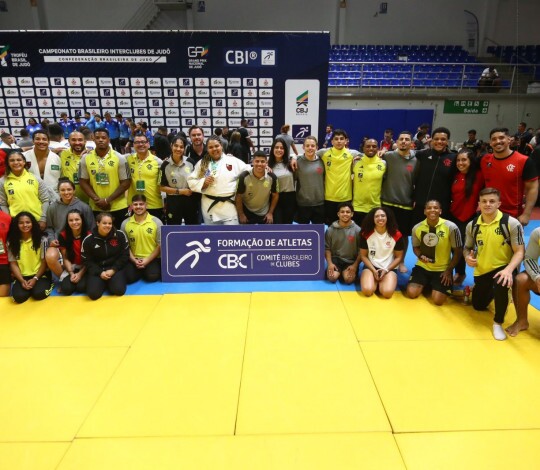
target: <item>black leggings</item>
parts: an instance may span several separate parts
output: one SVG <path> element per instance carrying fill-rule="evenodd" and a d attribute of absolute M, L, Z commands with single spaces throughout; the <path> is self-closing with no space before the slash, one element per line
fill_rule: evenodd
<path fill-rule="evenodd" d="M 459 220 L 452 216 L 450 220 L 456 224 L 460 232 L 462 239 L 462 246 L 466 245 L 465 244 L 465 240 L 466 228 L 467 224 L 477 216 L 473 217 L 469 221 L 463 222 Z M 456 274 L 462 275 L 466 275 L 466 266 L 465 257 L 462 255 L 455 268 Z"/>
<path fill-rule="evenodd" d="M 166 203 L 167 221 L 167 225 L 181 225 L 184 219 L 186 225 L 195 225 L 199 224 L 198 215 L 198 207 L 200 203 L 200 198 L 198 199 L 192 196 L 187 196 L 174 195 L 170 196 L 167 196 Z"/>
<path fill-rule="evenodd" d="M 474 277 L 474 288 L 472 294 L 472 305 L 475 310 L 485 310 L 491 301 L 494 299 L 495 305 L 494 323 L 503 324 L 509 301 L 509 288 L 498 284 L 493 277 L 496 273 L 506 268 L 506 266 L 502 266 L 488 273 Z"/>
<path fill-rule="evenodd" d="M 98 275 L 86 273 L 85 277 L 87 277 L 87 286 L 86 290 L 87 294 L 91 300 L 96 300 L 101 297 L 106 289 L 113 295 L 121 296 L 125 294 L 127 286 L 124 270 L 120 270 L 113 275 L 108 281 L 104 280 Z"/>
<path fill-rule="evenodd" d="M 76 284 L 72 282 L 68 274 L 60 283 L 61 293 L 65 295 L 70 295 L 76 292 L 81 293 L 85 293 L 86 291 L 87 278 L 85 274 Z"/>
<path fill-rule="evenodd" d="M 127 283 L 131 284 L 143 278 L 147 282 L 155 282 L 161 279 L 161 258 L 156 258 L 147 265 L 145 269 L 137 269 L 134 264 L 130 261 L 125 269 L 125 275 Z"/>
<path fill-rule="evenodd" d="M 37 281 L 32 289 L 28 290 L 24 289 L 21 283 L 16 279 L 12 287 L 12 296 L 15 302 L 20 304 L 26 301 L 31 297 L 36 300 L 42 300 L 48 297 L 52 291 L 53 287 L 53 284 L 49 278 L 44 276 Z M 33 276 L 24 276 L 24 280 L 28 280 L 33 278 Z"/>
<path fill-rule="evenodd" d="M 295 190 L 290 192 L 283 192 L 279 193 L 279 197 L 277 205 L 274 214 L 274 224 L 292 224 L 296 210 L 296 194 Z"/>

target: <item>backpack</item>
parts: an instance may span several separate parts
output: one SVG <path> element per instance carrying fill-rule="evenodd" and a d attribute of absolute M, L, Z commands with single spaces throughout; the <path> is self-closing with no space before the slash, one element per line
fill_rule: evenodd
<path fill-rule="evenodd" d="M 509 215 L 504 212 L 499 222 L 499 227 L 504 238 L 503 244 L 506 243 L 510 246 L 511 235 L 509 225 Z M 476 241 L 480 226 L 478 222 L 479 217 L 476 217 L 473 223 L 472 228 L 472 235 L 475 248 L 477 245 L 477 241 Z"/>

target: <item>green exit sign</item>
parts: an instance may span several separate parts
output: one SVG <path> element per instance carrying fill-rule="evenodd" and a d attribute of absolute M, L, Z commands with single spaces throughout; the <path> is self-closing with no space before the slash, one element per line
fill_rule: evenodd
<path fill-rule="evenodd" d="M 489 107 L 489 100 L 445 100 L 444 107 L 444 113 L 449 114 L 487 114 Z"/>

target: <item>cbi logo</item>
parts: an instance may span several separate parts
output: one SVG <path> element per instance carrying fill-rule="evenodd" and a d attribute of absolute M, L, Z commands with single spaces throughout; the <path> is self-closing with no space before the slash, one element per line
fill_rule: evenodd
<path fill-rule="evenodd" d="M 188 52 L 188 57 L 191 58 L 201 58 L 205 57 L 208 53 L 209 51 L 208 46 L 191 46 L 187 48 Z"/>
<path fill-rule="evenodd" d="M 225 59 L 227 64 L 232 65 L 248 65 L 253 62 L 257 60 L 259 56 L 258 52 L 254 50 L 227 50 L 225 54 Z"/>

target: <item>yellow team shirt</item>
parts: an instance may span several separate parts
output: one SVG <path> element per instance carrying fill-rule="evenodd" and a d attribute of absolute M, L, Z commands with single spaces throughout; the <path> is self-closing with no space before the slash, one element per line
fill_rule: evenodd
<path fill-rule="evenodd" d="M 355 211 L 367 213 L 372 209 L 381 205 L 381 193 L 382 183 L 386 170 L 386 162 L 377 156 L 371 157 L 363 156 L 353 164 L 353 206 Z"/>
<path fill-rule="evenodd" d="M 131 252 L 135 257 L 142 258 L 149 256 L 154 251 L 156 247 L 160 245 L 162 223 L 160 220 L 148 213 L 145 220 L 141 223 L 139 223 L 135 220 L 135 216 L 132 216 L 124 221 L 122 225 L 122 230 L 127 236 Z"/>
<path fill-rule="evenodd" d="M 131 203 L 132 197 L 136 194 L 144 194 L 147 200 L 147 207 L 150 209 L 158 209 L 163 207 L 163 202 L 159 188 L 160 180 L 160 173 L 161 161 L 149 152 L 147 157 L 141 161 L 136 154 L 131 154 L 126 159 L 131 172 L 131 184 L 128 193 L 128 202 Z"/>
<path fill-rule="evenodd" d="M 439 221 L 435 227 L 430 227 L 426 220 L 415 225 L 412 231 L 412 243 L 413 247 L 420 247 L 422 253 L 435 261 L 432 263 L 425 263 L 419 259 L 416 264 L 428 271 L 439 272 L 445 271 L 449 266 L 451 259 L 451 252 L 452 248 L 462 248 L 461 237 L 458 227 L 453 223 L 439 217 Z"/>
<path fill-rule="evenodd" d="M 514 217 L 509 217 L 508 224 L 511 237 L 510 243 L 506 243 L 504 235 L 500 229 L 500 220 L 504 214 L 499 210 L 494 220 L 490 223 L 484 223 L 480 215 L 476 221 L 479 226 L 476 238 L 477 250 L 477 265 L 474 270 L 474 276 L 479 276 L 490 272 L 498 268 L 508 265 L 514 253 L 511 245 L 524 245 L 523 230 L 519 222 Z M 467 234 L 466 247 L 473 250 L 472 229 L 473 221 L 468 224 L 466 234 Z"/>
<path fill-rule="evenodd" d="M 352 201 L 352 184 L 351 177 L 353 157 L 346 148 L 338 150 L 333 147 L 323 154 L 321 158 L 325 166 L 325 200 L 336 202 Z"/>
<path fill-rule="evenodd" d="M 95 150 L 91 152 L 83 157 L 84 161 L 85 169 L 81 169 L 80 176 L 84 178 L 88 177 L 91 186 L 96 194 L 101 198 L 106 198 L 112 194 L 118 187 L 120 183 L 120 172 L 128 179 L 129 177 L 125 171 L 125 168 L 121 170 L 121 165 L 125 165 L 125 160 L 118 157 L 111 149 L 104 158 L 100 158 L 96 155 Z M 128 204 L 124 193 L 111 203 L 111 211 L 115 211 L 127 208 Z M 101 211 L 94 201 L 90 200 L 90 206 L 93 211 Z M 98 183 L 98 177 L 101 181 Z"/>
<path fill-rule="evenodd" d="M 11 173 L 5 175 L 4 188 L 6 199 L 10 214 L 13 217 L 23 211 L 30 212 L 38 222 L 42 219 L 42 203 L 39 196 L 39 181 L 34 175 L 25 169 L 19 177 Z"/>
<path fill-rule="evenodd" d="M 19 257 L 17 259 L 10 255 L 10 261 L 17 261 L 19 269 L 24 277 L 33 276 L 38 272 L 41 265 L 42 260 L 44 256 L 43 241 L 41 242 L 40 247 L 37 252 L 33 248 L 33 242 L 31 238 L 27 240 L 21 240 L 21 244 Z"/>
<path fill-rule="evenodd" d="M 86 203 L 90 202 L 87 194 L 82 190 L 79 184 L 79 169 L 80 163 L 82 156 L 74 153 L 71 148 L 65 150 L 60 154 L 61 164 L 61 177 L 66 177 L 75 184 L 75 194 L 78 198 Z"/>

